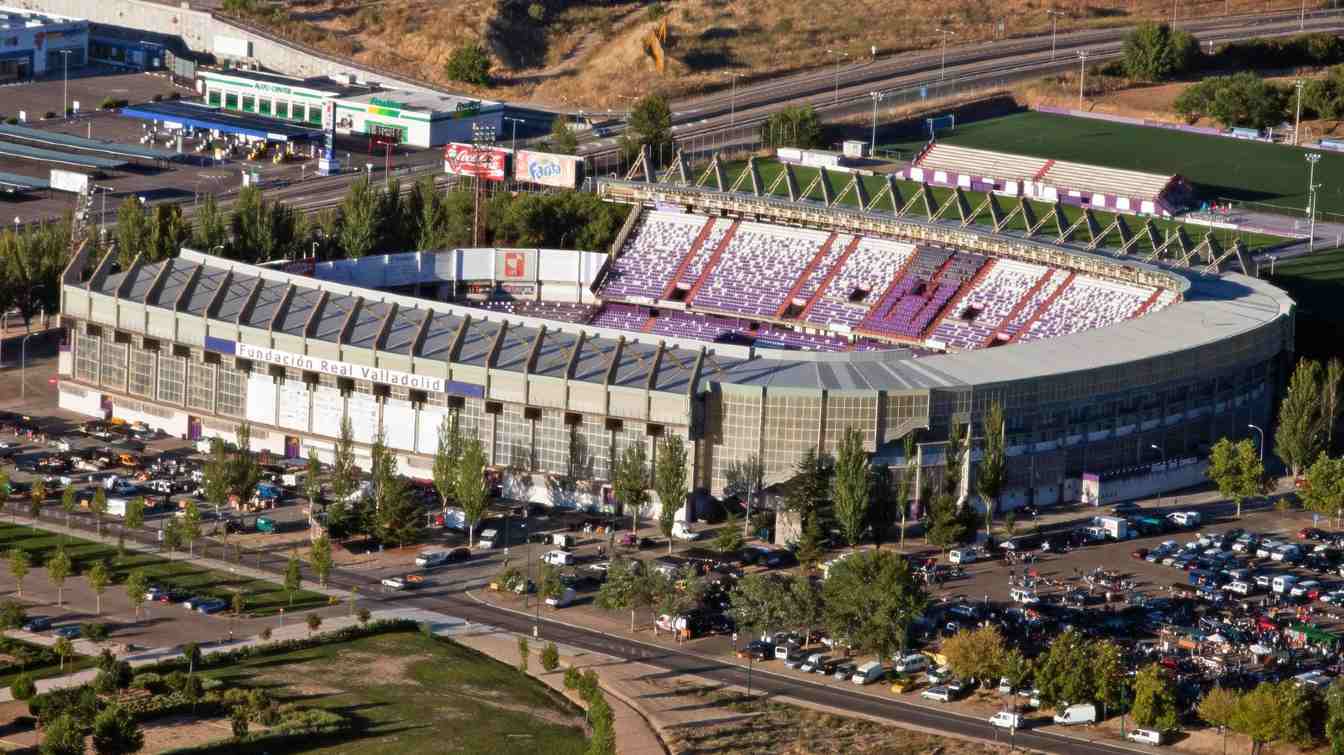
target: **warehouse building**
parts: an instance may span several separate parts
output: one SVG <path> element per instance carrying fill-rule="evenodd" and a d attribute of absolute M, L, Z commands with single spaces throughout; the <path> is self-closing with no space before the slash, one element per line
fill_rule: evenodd
<path fill-rule="evenodd" d="M 70 68 L 83 67 L 88 60 L 89 23 L 85 20 L 9 7 L 0 7 L 0 82 L 22 80 Z"/>

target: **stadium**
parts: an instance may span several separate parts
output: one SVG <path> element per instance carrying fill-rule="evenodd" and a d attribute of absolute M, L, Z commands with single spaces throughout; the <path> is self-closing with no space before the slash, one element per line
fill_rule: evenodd
<path fill-rule="evenodd" d="M 179 258 L 117 270 L 113 253 L 96 260 L 84 248 L 63 274 L 62 315 L 70 340 L 60 359 L 60 405 L 81 414 L 144 422 L 176 436 L 231 438 L 240 420 L 251 422 L 253 446 L 289 458 L 330 458 L 343 416 L 350 418 L 363 462 L 379 427 L 411 476 L 429 478 L 439 427 L 450 413 L 481 440 L 509 496 L 563 507 L 606 508 L 613 462 L 630 444 L 643 444 L 654 460 L 659 438 L 677 434 L 692 448 L 690 482 L 699 500 L 722 494 L 730 465 L 758 456 L 768 485 L 786 482 L 807 448 L 832 455 L 845 429 L 858 428 L 876 464 L 904 464 L 903 439 L 915 432 L 919 489 L 941 475 L 943 444 L 952 423 L 978 425 L 991 402 L 1005 406 L 1009 461 L 1003 507 L 1148 495 L 1200 482 L 1203 457 L 1214 440 L 1268 426 L 1293 348 L 1294 303 L 1285 293 L 1255 278 L 1087 249 L 1071 242 L 976 230 L 956 221 L 907 217 L 893 211 L 860 210 L 695 186 L 645 172 L 592 184 L 602 198 L 632 207 L 609 252 L 520 249 L 460 249 L 258 267 L 183 249 Z"/>

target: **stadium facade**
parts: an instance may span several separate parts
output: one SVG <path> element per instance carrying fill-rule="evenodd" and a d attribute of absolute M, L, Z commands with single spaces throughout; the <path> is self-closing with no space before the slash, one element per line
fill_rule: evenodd
<path fill-rule="evenodd" d="M 692 446 L 691 486 L 717 496 L 730 464 L 758 455 L 769 483 L 785 481 L 807 448 L 832 455 L 845 429 L 857 427 L 877 463 L 900 463 L 904 436 L 916 432 L 921 483 L 941 475 L 942 444 L 952 423 L 978 425 L 992 401 L 1005 406 L 1010 459 L 1004 506 L 1074 500 L 1097 494 L 1113 499 L 1183 487 L 1199 480 L 1202 456 L 1218 437 L 1245 437 L 1251 424 L 1268 427 L 1293 346 L 1294 303 L 1282 290 L 1238 274 L 1207 275 L 1091 253 L 1070 247 L 934 225 L 916 227 L 868 213 L 834 211 L 762 200 L 745 201 L 716 192 L 612 181 L 598 188 L 609 199 L 636 205 L 615 246 L 618 252 L 653 207 L 794 227 L 941 243 L 1024 264 L 1048 264 L 1173 293 L 1170 305 L 1101 328 L 934 355 L 913 347 L 834 351 L 767 348 L 647 332 L 648 324 L 631 331 L 546 316 L 548 307 L 598 305 L 614 255 L 553 250 L 471 250 L 393 255 L 277 269 L 253 266 L 186 250 L 176 259 L 115 270 L 114 259 L 77 255 L 62 279 L 62 319 L 70 338 L 60 361 L 60 405 L 83 414 L 144 422 L 176 436 L 232 438 L 239 421 L 250 421 L 254 448 L 289 457 L 330 457 L 343 416 L 350 418 L 361 459 L 380 427 L 410 476 L 429 477 L 439 426 L 454 412 L 465 429 L 480 437 L 510 496 L 566 506 L 603 505 L 614 460 L 630 444 L 643 444 L 656 459 L 658 438 L 679 435 Z M 445 299 L 502 297 L 534 306 L 494 311 Z"/>

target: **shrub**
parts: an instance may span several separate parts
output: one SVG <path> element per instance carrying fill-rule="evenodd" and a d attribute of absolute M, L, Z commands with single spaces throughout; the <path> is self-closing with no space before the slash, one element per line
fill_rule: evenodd
<path fill-rule="evenodd" d="M 164 680 L 162 676 L 153 672 L 135 674 L 131 680 L 130 687 L 137 689 L 143 689 L 153 692 L 163 688 Z"/>
<path fill-rule="evenodd" d="M 81 625 L 82 636 L 91 641 L 96 642 L 106 641 L 111 633 L 108 624 L 101 622 L 89 622 Z"/>
<path fill-rule="evenodd" d="M 528 640 L 525 636 L 518 637 L 518 643 L 519 660 L 518 667 L 521 672 L 527 672 L 528 668 L 529 655 L 530 651 Z"/>
<path fill-rule="evenodd" d="M 559 658 L 558 649 L 554 642 L 549 642 L 541 653 L 541 664 L 544 670 L 548 672 L 556 670 L 559 666 Z"/>
<path fill-rule="evenodd" d="M 11 684 L 10 689 L 12 697 L 16 700 L 25 701 L 32 699 L 37 692 L 35 684 L 30 675 L 26 673 L 20 673 Z"/>
<path fill-rule="evenodd" d="M 168 690 L 174 693 L 181 692 L 185 686 L 188 677 L 185 672 L 179 670 L 171 672 L 164 677 L 163 681 Z"/>
<path fill-rule="evenodd" d="M 582 674 L 578 668 L 570 666 L 564 673 L 563 683 L 566 689 L 577 690 L 581 684 Z"/>
<path fill-rule="evenodd" d="M 455 49 L 451 54 L 446 66 L 445 74 L 451 79 L 460 82 L 480 86 L 487 86 L 490 82 L 490 62 L 488 53 L 483 45 L 478 42 L 468 42 Z"/>
<path fill-rule="evenodd" d="M 580 695 L 584 700 L 590 702 L 596 695 L 600 694 L 600 684 L 597 675 L 594 670 L 589 669 L 584 671 L 581 677 L 577 688 Z"/>
<path fill-rule="evenodd" d="M 26 621 L 26 612 L 23 605 L 13 600 L 8 600 L 0 605 L 0 628 L 9 629 L 19 629 Z"/>

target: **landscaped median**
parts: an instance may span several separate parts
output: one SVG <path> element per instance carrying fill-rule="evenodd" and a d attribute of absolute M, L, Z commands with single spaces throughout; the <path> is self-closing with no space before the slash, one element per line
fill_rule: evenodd
<path fill-rule="evenodd" d="M 329 598 L 321 593 L 301 589 L 289 594 L 281 584 L 208 568 L 183 556 L 173 559 L 128 548 L 120 554 L 117 547 L 26 525 L 0 523 L 0 555 L 11 579 L 18 585 L 18 575 L 14 573 L 11 556 L 16 550 L 25 554 L 31 569 L 41 569 L 62 545 L 73 566 L 69 579 L 74 580 L 87 576 L 96 563 L 103 562 L 113 584 L 106 589 L 121 589 L 133 572 L 142 571 L 150 585 L 177 589 L 188 595 L 218 597 L 228 602 L 231 610 L 234 594 L 241 595 L 243 614 L 253 616 L 273 615 L 281 609 L 301 610 L 329 605 Z"/>

